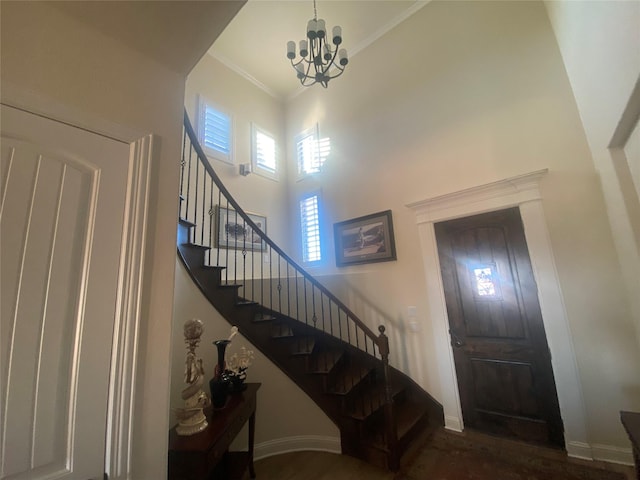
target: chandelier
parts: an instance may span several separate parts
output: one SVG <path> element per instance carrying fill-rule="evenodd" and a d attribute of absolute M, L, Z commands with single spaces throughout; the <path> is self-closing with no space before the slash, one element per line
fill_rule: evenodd
<path fill-rule="evenodd" d="M 325 20 L 317 18 L 316 0 L 314 0 L 314 18 L 308 21 L 306 39 L 300 40 L 299 45 L 300 58 L 296 60 L 296 45 L 294 41 L 287 42 L 287 56 L 297 73 L 297 77 L 303 86 L 310 86 L 318 82 L 326 89 L 330 80 L 340 76 L 348 62 L 347 52 L 345 48 L 337 49 L 342 42 L 342 30 L 339 25 L 332 28 L 332 37 L 333 49 L 328 41 Z"/>

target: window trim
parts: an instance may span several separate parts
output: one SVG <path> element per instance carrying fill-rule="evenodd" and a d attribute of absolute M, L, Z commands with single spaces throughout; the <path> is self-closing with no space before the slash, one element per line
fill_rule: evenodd
<path fill-rule="evenodd" d="M 253 169 L 253 172 L 263 177 L 278 181 L 279 177 L 280 164 L 278 143 L 275 135 L 253 122 L 251 124 L 251 161 Z M 268 168 L 266 168 L 258 163 L 257 152 L 257 134 L 260 133 L 271 138 L 274 142 L 275 171 L 272 171 Z"/>
<path fill-rule="evenodd" d="M 235 120 L 233 114 L 229 110 L 222 107 L 218 104 L 209 100 L 202 95 L 198 95 L 197 136 L 203 150 L 209 159 L 214 159 L 231 165 L 235 165 L 234 150 L 235 152 Z M 204 133 L 205 123 L 204 118 L 207 107 L 228 117 L 229 119 L 229 154 L 207 146 L 204 140 Z"/>

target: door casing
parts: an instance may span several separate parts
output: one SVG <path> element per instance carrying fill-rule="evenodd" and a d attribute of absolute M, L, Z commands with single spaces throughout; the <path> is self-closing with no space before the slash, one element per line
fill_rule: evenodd
<path fill-rule="evenodd" d="M 537 284 L 544 325 L 552 357 L 552 366 L 557 385 L 558 399 L 565 430 L 566 449 L 569 456 L 593 459 L 591 448 L 588 442 L 585 408 L 572 339 L 546 223 L 539 184 L 548 171 L 543 169 L 407 204 L 415 212 L 423 260 L 432 332 L 434 339 L 432 360 L 437 364 L 438 378 L 422 379 L 422 384 L 438 395 L 444 409 L 446 428 L 457 431 L 464 429 L 452 349 L 448 329 L 448 321 L 434 228 L 435 222 L 453 219 L 511 207 L 519 206 L 525 231 L 525 235 Z"/>

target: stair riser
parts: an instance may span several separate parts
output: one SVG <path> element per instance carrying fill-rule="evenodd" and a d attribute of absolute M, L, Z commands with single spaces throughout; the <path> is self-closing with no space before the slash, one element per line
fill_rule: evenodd
<path fill-rule="evenodd" d="M 177 243 L 179 245 L 181 245 L 191 243 L 191 227 L 188 227 L 180 223 L 178 228 Z"/>
<path fill-rule="evenodd" d="M 207 289 L 213 290 L 218 288 L 221 284 L 221 273 L 222 273 L 220 269 L 202 268 L 196 272 L 196 275 L 200 284 Z"/>
<path fill-rule="evenodd" d="M 180 248 L 181 253 L 187 265 L 203 265 L 205 257 L 206 249 L 194 246 L 190 245 L 182 245 Z"/>

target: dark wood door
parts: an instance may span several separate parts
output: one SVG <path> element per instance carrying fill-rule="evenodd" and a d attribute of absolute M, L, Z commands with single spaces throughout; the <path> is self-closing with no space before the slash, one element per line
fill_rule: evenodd
<path fill-rule="evenodd" d="M 513 208 L 439 223 L 435 228 L 462 409 L 465 426 L 487 432 L 558 447 L 564 447 L 564 438 L 550 356 L 537 295 L 537 289 L 532 270 L 519 209 Z"/>

